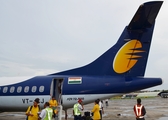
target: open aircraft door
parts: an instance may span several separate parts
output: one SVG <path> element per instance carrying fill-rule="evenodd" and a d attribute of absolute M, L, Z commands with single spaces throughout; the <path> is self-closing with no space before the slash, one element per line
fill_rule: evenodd
<path fill-rule="evenodd" d="M 61 104 L 62 104 L 62 94 L 63 80 L 65 79 L 61 78 L 55 78 L 52 80 L 50 92 L 51 97 L 54 96 L 58 103 Z"/>
<path fill-rule="evenodd" d="M 62 95 L 63 81 L 65 79 L 58 77 L 60 78 L 55 78 L 53 79 L 51 84 L 50 93 L 51 97 L 54 96 L 57 101 L 59 105 L 57 107 L 58 112 L 58 116 L 54 118 L 56 119 L 54 120 L 61 120 L 62 118 Z"/>

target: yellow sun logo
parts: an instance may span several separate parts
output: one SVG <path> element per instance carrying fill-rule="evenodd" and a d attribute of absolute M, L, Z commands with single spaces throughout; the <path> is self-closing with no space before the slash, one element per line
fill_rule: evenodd
<path fill-rule="evenodd" d="M 145 51 L 141 50 L 138 49 L 142 48 L 142 45 L 140 41 L 138 40 L 132 40 L 126 43 L 120 48 L 115 57 L 113 63 L 113 68 L 116 73 L 122 73 L 126 72 L 132 68 L 136 63 L 139 60 L 137 59 L 143 56 L 137 55 L 137 54 Z"/>

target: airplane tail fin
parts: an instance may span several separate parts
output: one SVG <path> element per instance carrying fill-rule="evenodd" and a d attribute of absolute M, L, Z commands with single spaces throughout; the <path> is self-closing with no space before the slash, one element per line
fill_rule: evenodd
<path fill-rule="evenodd" d="M 126 26 L 120 37 L 115 45 L 108 50 L 98 58 L 96 60 L 85 66 L 65 71 L 57 73 L 51 74 L 52 75 L 111 75 L 116 76 L 120 75 L 127 76 L 144 76 L 147 62 L 153 33 L 155 22 L 156 17 L 158 13 L 163 2 L 164 1 L 155 1 L 151 2 L 147 2 L 141 5 L 140 6 L 128 26 Z"/>

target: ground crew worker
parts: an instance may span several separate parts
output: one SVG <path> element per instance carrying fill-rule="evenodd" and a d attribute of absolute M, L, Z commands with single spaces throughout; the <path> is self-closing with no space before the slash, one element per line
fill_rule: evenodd
<path fill-rule="evenodd" d="M 42 120 L 40 119 L 45 120 L 52 120 L 53 113 L 53 109 L 49 107 L 49 102 L 45 102 L 44 107 L 44 108 L 41 112 L 39 116 L 39 120 Z"/>
<path fill-rule="evenodd" d="M 49 102 L 50 106 L 53 110 L 55 115 L 54 116 L 56 115 L 58 111 L 57 112 L 57 108 L 58 104 L 57 101 L 53 95 L 51 99 Z"/>
<path fill-rule="evenodd" d="M 39 104 L 39 100 L 41 99 L 37 98 L 34 100 L 34 101 L 32 106 L 29 106 L 26 112 L 27 118 L 27 120 L 38 120 L 38 112 L 40 112 L 40 108 L 38 104 Z"/>
<path fill-rule="evenodd" d="M 96 99 L 99 101 L 99 105 L 100 111 L 99 109 L 101 119 L 99 120 L 102 120 L 102 114 L 104 114 L 103 106 L 103 102 L 99 99 Z"/>
<path fill-rule="evenodd" d="M 105 100 L 106 107 L 107 109 L 108 103 L 108 99 Z"/>
<path fill-rule="evenodd" d="M 135 105 L 134 106 L 133 110 L 134 108 L 134 112 L 136 116 L 136 120 L 145 120 L 144 116 L 146 113 L 145 107 L 142 105 L 141 104 L 141 100 L 139 97 L 137 100 L 137 104 Z"/>
<path fill-rule="evenodd" d="M 78 99 L 78 103 L 74 104 L 73 108 L 74 120 L 82 120 L 81 113 L 84 109 L 83 107 L 82 100 L 80 99 Z"/>

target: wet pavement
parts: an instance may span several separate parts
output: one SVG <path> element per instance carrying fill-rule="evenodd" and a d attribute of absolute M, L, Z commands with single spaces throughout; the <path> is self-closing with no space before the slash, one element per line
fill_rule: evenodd
<path fill-rule="evenodd" d="M 104 103 L 104 109 L 103 120 L 135 120 L 135 116 L 133 111 L 133 107 L 135 103 L 136 105 L 136 98 L 134 99 L 115 99 L 109 100 L 109 106 L 106 107 Z M 168 98 L 163 98 L 158 97 L 154 98 L 142 98 L 142 103 L 145 107 L 147 112 L 145 116 L 146 120 L 168 120 Z M 26 117 L 24 112 L 3 112 L 5 113 L 0 113 L 0 120 L 25 120 Z M 93 103 L 84 106 L 85 111 L 91 111 L 92 107 L 93 109 L 94 104 Z M 72 109 L 68 109 L 68 120 L 73 120 Z M 63 112 L 63 116 L 62 120 L 64 120 L 64 110 Z"/>

